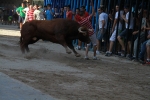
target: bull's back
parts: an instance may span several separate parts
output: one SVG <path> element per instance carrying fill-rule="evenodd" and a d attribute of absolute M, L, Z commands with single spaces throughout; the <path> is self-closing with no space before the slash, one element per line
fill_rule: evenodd
<path fill-rule="evenodd" d="M 80 25 L 76 22 L 72 20 L 70 20 L 59 18 L 60 19 L 46 20 L 37 20 L 31 21 L 31 25 L 32 23 L 34 27 L 35 26 L 38 30 L 39 31 L 44 32 L 48 32 L 53 33 L 51 32 L 58 33 L 64 31 L 68 30 L 67 31 L 68 33 L 70 29 L 70 31 L 73 30 L 71 31 L 76 30 L 78 29 Z"/>

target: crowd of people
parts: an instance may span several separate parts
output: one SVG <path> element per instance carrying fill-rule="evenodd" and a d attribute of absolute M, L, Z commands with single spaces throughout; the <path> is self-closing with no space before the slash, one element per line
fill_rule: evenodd
<path fill-rule="evenodd" d="M 91 0 L 92 12 L 90 15 L 86 10 L 84 5 L 79 8 L 76 8 L 74 13 L 72 9 L 71 11 L 71 6 L 67 5 L 58 9 L 57 7 L 51 8 L 53 7 L 49 4 L 48 4 L 42 8 L 42 6 L 37 4 L 33 5 L 28 2 L 26 4 L 22 3 L 20 7 L 13 6 L 13 10 L 5 11 L 0 11 L 0 16 L 2 24 L 19 24 L 20 31 L 24 22 L 35 20 L 51 20 L 57 18 L 65 18 L 69 20 L 74 20 L 78 22 L 81 26 L 86 26 L 89 30 L 89 35 L 91 40 L 91 44 L 85 44 L 78 40 L 78 43 L 76 49 L 81 50 L 82 46 L 82 44 L 84 44 L 85 54 L 85 59 L 89 59 L 88 54 L 89 49 L 92 43 L 93 49 L 93 59 L 96 60 L 97 56 L 95 55 L 100 55 L 102 48 L 104 42 L 104 45 L 107 40 L 107 38 L 109 38 L 109 42 L 105 47 L 107 48 L 105 56 L 109 57 L 113 55 L 113 54 L 117 54 L 120 56 L 125 57 L 125 54 L 127 54 L 126 57 L 132 60 L 138 58 L 138 61 L 143 62 L 150 64 L 150 18 L 147 18 L 148 12 L 146 9 L 139 9 L 137 17 L 133 12 L 130 12 L 131 7 L 128 5 L 123 6 L 124 8 L 119 7 L 119 5 L 116 5 L 115 9 L 115 13 L 113 13 L 109 14 L 105 12 L 105 7 L 101 6 L 97 9 L 99 18 L 98 21 L 98 32 L 95 32 L 92 26 L 92 25 L 91 21 L 93 16 L 97 16 L 93 5 L 92 0 Z M 111 31 L 108 33 L 108 21 L 109 19 L 112 23 Z M 117 52 L 118 53 L 114 52 L 114 44 L 118 45 L 117 46 Z M 133 55 L 131 52 L 132 41 L 134 41 L 133 44 Z M 140 21 L 141 13 L 143 13 L 141 23 Z M 125 50 L 126 48 L 126 43 L 127 45 L 127 50 Z M 134 26 L 134 22 L 136 23 Z M 140 37 L 137 36 L 140 35 Z"/>

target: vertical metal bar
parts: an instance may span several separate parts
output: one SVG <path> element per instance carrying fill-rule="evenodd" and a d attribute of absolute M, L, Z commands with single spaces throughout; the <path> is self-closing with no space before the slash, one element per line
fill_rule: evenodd
<path fill-rule="evenodd" d="M 86 9 L 89 13 L 89 0 L 87 0 Z"/>
<path fill-rule="evenodd" d="M 138 59 L 139 47 L 140 40 L 141 28 L 142 21 L 143 15 L 143 10 L 144 4 L 144 0 L 142 0 L 142 5 L 141 9 L 142 11 L 140 15 L 140 23 L 139 27 L 138 40 L 137 46 L 136 59 Z"/>
<path fill-rule="evenodd" d="M 107 27 L 106 32 L 106 40 L 104 44 L 105 48 L 104 46 L 106 52 L 109 42 L 110 29 L 111 21 L 108 17 Z M 106 5 L 107 9 L 106 13 L 109 14 L 111 10 L 111 1 L 113 0 L 108 0 L 108 4 L 107 7 Z"/>
<path fill-rule="evenodd" d="M 138 6 L 139 0 L 136 0 L 135 10 L 134 21 L 134 25 L 133 30 L 135 30 L 136 26 L 136 16 L 138 16 Z M 134 42 L 134 36 L 132 35 L 131 48 L 130 56 L 131 55 L 133 54 Z"/>
<path fill-rule="evenodd" d="M 147 17 L 149 20 L 150 8 L 150 0 L 147 0 L 148 3 L 147 7 L 148 5 L 147 12 Z M 147 38 L 148 33 L 146 29 L 145 36 L 145 41 Z"/>
<path fill-rule="evenodd" d="M 120 16 L 121 6 L 121 0 L 118 0 L 119 11 L 118 12 L 118 18 L 117 23 L 116 34 L 115 41 L 116 39 L 115 44 L 114 52 L 118 54 L 117 50 L 118 46 L 117 44 L 118 44 L 117 38 L 118 34 L 118 28 L 120 20 Z M 115 9 L 114 8 L 114 10 L 115 10 Z"/>
<path fill-rule="evenodd" d="M 132 9 L 131 10 L 132 6 L 132 0 L 130 2 L 130 6 L 129 17 L 128 21 L 127 34 L 127 43 L 125 45 L 125 57 L 127 53 L 127 49 L 129 37 L 129 32 L 130 22 L 132 11 L 131 13 Z"/>

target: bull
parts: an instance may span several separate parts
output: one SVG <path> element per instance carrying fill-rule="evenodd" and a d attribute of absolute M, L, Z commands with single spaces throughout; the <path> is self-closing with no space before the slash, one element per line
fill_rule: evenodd
<path fill-rule="evenodd" d="M 65 48 L 66 52 L 66 53 L 70 54 L 72 50 L 76 57 L 79 57 L 81 55 L 76 52 L 72 43 L 73 40 L 78 39 L 83 42 L 87 43 L 91 42 L 90 41 L 88 33 L 89 30 L 85 27 L 81 27 L 77 22 L 72 20 L 63 19 L 59 18 L 61 19 L 54 19 L 49 21 L 47 20 L 35 20 L 28 22 L 25 23 L 22 27 L 20 41 L 20 46 L 22 53 L 25 53 L 25 49 L 28 53 L 29 51 L 28 45 L 36 42 L 40 39 L 49 41 L 55 43 L 60 44 Z M 67 48 L 69 47 L 70 49 Z"/>

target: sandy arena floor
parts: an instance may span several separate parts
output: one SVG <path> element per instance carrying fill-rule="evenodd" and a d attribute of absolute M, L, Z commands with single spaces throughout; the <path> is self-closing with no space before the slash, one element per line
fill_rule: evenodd
<path fill-rule="evenodd" d="M 31 52 L 27 54 L 22 54 L 20 50 L 19 43 L 18 44 L 20 33 L 16 26 L 0 25 L 0 71 L 8 75 L 13 78 L 25 83 L 43 92 L 61 100 L 150 100 L 150 66 L 139 65 L 139 63 L 130 61 L 124 58 L 114 57 L 106 57 L 102 54 L 98 55 L 99 60 L 92 60 L 92 51 L 90 54 L 91 60 L 83 60 L 84 54 L 84 50 L 78 51 L 82 56 L 78 58 L 73 55 L 75 54 L 66 54 L 64 48 L 60 45 L 49 42 L 38 41 L 38 42 L 29 46 Z"/>

